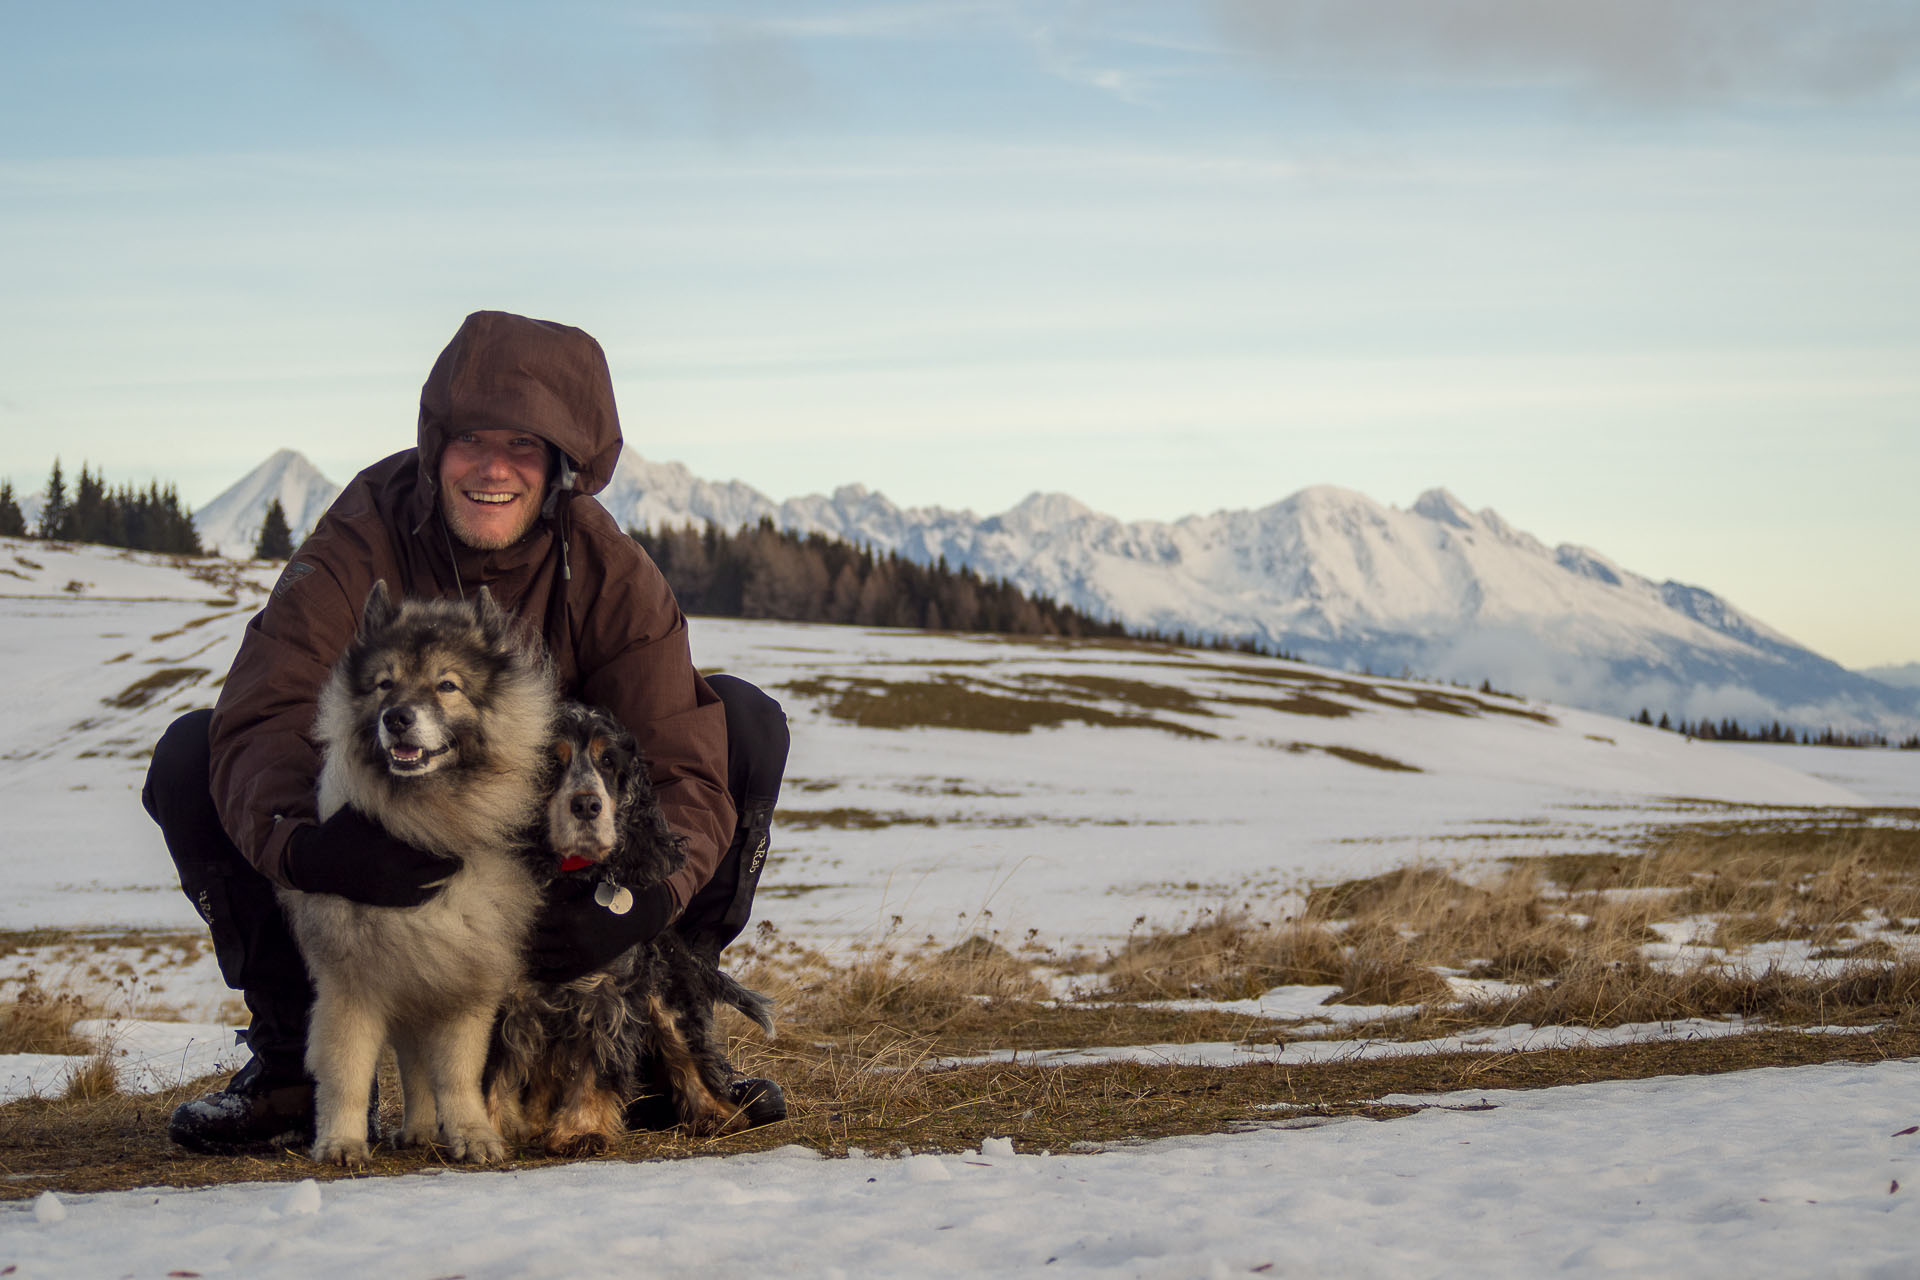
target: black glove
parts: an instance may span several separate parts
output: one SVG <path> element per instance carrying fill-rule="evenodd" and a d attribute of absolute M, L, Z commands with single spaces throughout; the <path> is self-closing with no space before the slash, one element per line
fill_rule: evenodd
<path fill-rule="evenodd" d="M 585 879 L 556 880 L 536 921 L 528 948 L 529 965 L 534 977 L 545 983 L 563 983 L 601 968 L 632 947 L 652 940 L 667 926 L 674 912 L 674 899 L 665 884 L 657 884 L 632 894 L 632 906 L 623 914 L 617 914 L 595 901 L 596 882 Z"/>
<path fill-rule="evenodd" d="M 289 839 L 285 875 L 292 887 L 305 892 L 335 894 L 363 904 L 387 907 L 411 907 L 433 898 L 462 864 L 461 860 L 418 849 L 392 835 L 384 827 L 347 805 L 318 826 L 304 825 Z"/>

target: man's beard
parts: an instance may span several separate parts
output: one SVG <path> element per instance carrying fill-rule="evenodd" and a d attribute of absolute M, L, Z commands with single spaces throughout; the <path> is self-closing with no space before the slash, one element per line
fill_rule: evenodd
<path fill-rule="evenodd" d="M 448 527 L 459 542 L 475 550 L 492 551 L 506 549 L 525 538 L 539 518 L 545 491 L 523 497 L 524 508 L 515 524 L 504 533 L 483 533 L 467 522 L 468 513 L 451 489 L 441 494 L 441 511 Z"/>

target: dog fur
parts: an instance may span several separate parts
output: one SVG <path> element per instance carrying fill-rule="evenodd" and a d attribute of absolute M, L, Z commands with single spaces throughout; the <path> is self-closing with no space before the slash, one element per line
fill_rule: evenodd
<path fill-rule="evenodd" d="M 482 1163 L 503 1160 L 508 1149 L 487 1117 L 481 1079 L 495 1016 L 522 971 L 524 944 L 540 899 L 524 848 L 539 819 L 557 699 L 552 673 L 539 642 L 502 612 L 483 589 L 474 602 L 408 599 L 395 604 L 382 581 L 368 595 L 358 632 L 320 691 L 315 727 L 323 758 L 318 800 L 323 819 L 349 804 L 407 843 L 462 860 L 436 896 L 411 908 L 371 907 L 333 894 L 279 893 L 315 985 L 315 1001 L 308 1034 L 307 1065 L 317 1084 L 314 1160 L 357 1167 L 368 1161 L 367 1101 L 382 1047 L 394 1045 L 404 1092 L 403 1146 L 440 1142 L 459 1160 Z"/>
<path fill-rule="evenodd" d="M 694 1133 L 713 1134 L 746 1127 L 746 1116 L 727 1093 L 732 1074 L 712 1019 L 715 1002 L 728 1002 L 772 1034 L 771 1001 L 721 972 L 669 928 L 650 943 L 634 947 L 604 969 L 563 984 L 524 983 L 509 996 L 496 1035 L 488 1091 L 489 1116 L 511 1141 L 536 1141 L 550 1153 L 575 1155 L 598 1152 L 625 1130 L 626 1105 L 638 1097 L 655 1092 L 671 1098 L 681 1123 Z M 570 702 L 561 707 L 552 737 L 552 778 L 535 876 L 546 882 L 571 878 L 594 882 L 606 896 L 616 889 L 642 890 L 663 880 L 684 864 L 683 841 L 670 830 L 656 802 L 645 761 L 631 736 L 609 713 Z"/>

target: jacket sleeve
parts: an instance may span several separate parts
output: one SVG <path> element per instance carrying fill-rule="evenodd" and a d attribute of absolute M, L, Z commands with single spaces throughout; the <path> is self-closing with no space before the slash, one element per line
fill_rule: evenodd
<path fill-rule="evenodd" d="M 211 725 L 210 759 L 213 800 L 225 831 L 249 862 L 276 884 L 286 885 L 287 841 L 297 826 L 317 820 L 315 789 L 320 757 L 312 735 L 317 694 L 355 629 L 361 604 L 341 576 L 338 532 L 316 531 L 289 563 L 267 603 L 245 628 L 238 654 L 218 697 Z"/>
<path fill-rule="evenodd" d="M 668 881 L 679 911 L 712 876 L 732 834 L 736 814 L 726 787 L 727 743 L 724 709 L 692 664 L 686 622 L 658 568 L 629 537 L 595 539 L 607 558 L 604 574 L 595 576 L 601 587 L 587 607 L 580 654 L 580 697 L 611 711 L 633 734 L 648 760 L 659 801 L 670 826 L 687 840 L 687 865 Z"/>

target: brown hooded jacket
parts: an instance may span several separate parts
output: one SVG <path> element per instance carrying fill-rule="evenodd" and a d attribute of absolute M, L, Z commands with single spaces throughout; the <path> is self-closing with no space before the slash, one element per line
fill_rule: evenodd
<path fill-rule="evenodd" d="M 609 708 L 634 734 L 650 762 L 660 801 L 673 828 L 687 839 L 688 865 L 669 882 L 679 908 L 713 874 L 736 817 L 726 790 L 726 736 L 723 709 L 691 663 L 685 620 L 657 568 L 592 496 L 610 481 L 622 444 L 608 366 L 597 342 L 579 329 L 497 312 L 469 315 L 423 386 L 417 446 L 370 466 L 348 485 L 290 561 L 264 609 L 250 623 L 216 706 L 212 724 L 212 791 L 223 825 L 244 855 L 266 876 L 284 885 L 288 840 L 297 825 L 316 821 L 314 790 L 319 764 L 312 732 L 317 691 L 356 629 L 371 584 L 382 579 L 399 595 L 459 597 L 486 586 L 504 608 L 539 627 L 567 695 Z M 571 491 L 550 474 L 547 507 L 526 538 L 500 551 L 478 551 L 453 539 L 439 510 L 438 465 L 445 442 L 458 432 L 490 428 L 522 430 L 555 445 L 578 469 Z"/>

